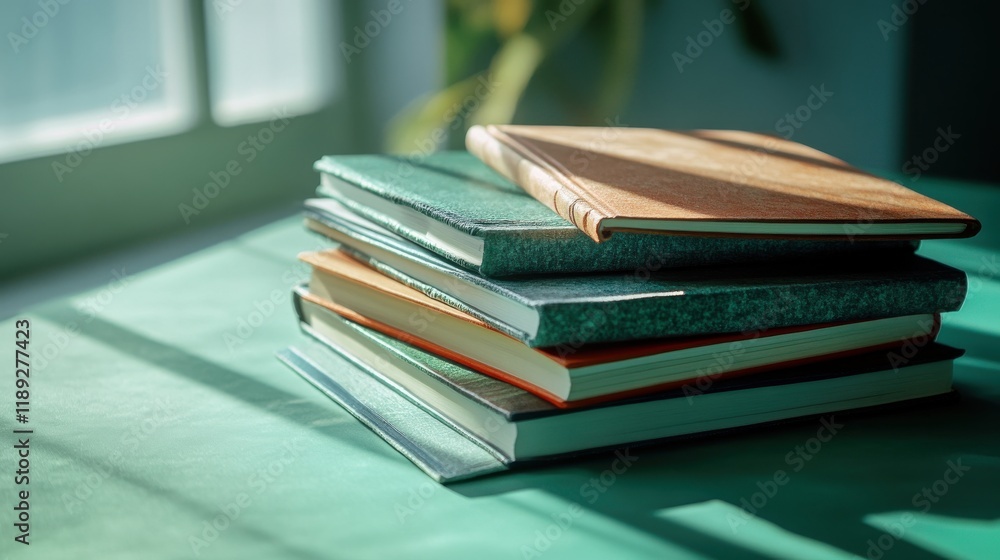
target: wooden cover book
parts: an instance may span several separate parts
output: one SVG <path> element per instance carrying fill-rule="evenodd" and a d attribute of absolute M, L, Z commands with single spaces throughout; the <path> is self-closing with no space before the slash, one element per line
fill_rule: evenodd
<path fill-rule="evenodd" d="M 749 132 L 716 130 L 674 131 L 636 128 L 492 125 L 472 127 L 466 137 L 468 150 L 576 226 L 597 243 L 606 240 L 615 230 L 695 235 L 794 238 L 872 238 L 913 239 L 973 236 L 981 228 L 978 221 L 966 214 L 891 181 L 865 173 L 825 153 L 791 141 Z"/>

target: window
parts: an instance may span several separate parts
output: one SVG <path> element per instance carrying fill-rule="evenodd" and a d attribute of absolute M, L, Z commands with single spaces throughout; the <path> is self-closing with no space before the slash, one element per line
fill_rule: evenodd
<path fill-rule="evenodd" d="M 320 0 L 207 0 L 202 3 L 162 0 L 132 2 L 125 0 L 38 0 L 0 3 L 0 18 L 7 43 L 0 51 L 0 162 L 64 153 L 83 156 L 100 146 L 183 133 L 210 117 L 223 126 L 269 120 L 278 109 L 292 116 L 316 111 L 331 101 L 335 84 L 331 65 L 322 58 L 332 51 L 336 5 Z M 201 27 L 190 6 L 203 7 L 206 41 L 194 40 Z M 197 67 L 209 67 L 208 84 L 198 78 Z M 204 43 L 208 53 L 198 49 Z"/>
<path fill-rule="evenodd" d="M 323 0 L 262 0 L 235 2 L 222 0 L 205 4 L 209 54 L 209 68 L 212 115 L 216 122 L 225 126 L 270 119 L 274 110 L 281 108 L 294 114 L 308 113 L 323 107 L 331 99 L 335 85 L 330 65 L 324 62 L 335 52 L 332 30 L 336 28 L 331 3 Z"/>
<path fill-rule="evenodd" d="M 191 82 L 191 59 L 187 4 L 180 2 L 71 2 L 58 0 L 49 2 L 0 2 L 0 21 L 7 23 L 7 44 L 0 52 L 0 161 L 65 152 L 85 152 L 102 145 L 180 132 L 194 123 L 193 88 Z"/>

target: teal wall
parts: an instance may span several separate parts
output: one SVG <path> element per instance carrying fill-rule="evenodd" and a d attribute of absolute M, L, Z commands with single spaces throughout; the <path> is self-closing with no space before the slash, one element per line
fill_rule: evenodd
<path fill-rule="evenodd" d="M 641 52 L 633 94 L 619 115 L 605 115 L 626 125 L 666 128 L 736 128 L 781 134 L 789 128 L 779 121 L 808 102 L 811 87 L 823 85 L 834 94 L 818 110 L 810 110 L 810 118 L 794 130 L 792 139 L 816 147 L 864 168 L 899 169 L 902 164 L 902 126 L 908 27 L 904 25 L 885 41 L 876 22 L 891 17 L 893 0 L 826 2 L 802 2 L 790 0 L 753 0 L 773 32 L 780 53 L 777 58 L 769 59 L 750 51 L 735 23 L 728 25 L 680 72 L 673 56 L 675 52 L 685 56 L 688 36 L 696 40 L 699 34 L 726 9 L 738 11 L 746 0 L 646 2 Z M 600 77 L 593 37 L 583 37 L 560 51 L 544 71 L 517 117 L 526 122 L 558 122 L 572 118 L 572 105 L 559 97 L 584 100 Z"/>

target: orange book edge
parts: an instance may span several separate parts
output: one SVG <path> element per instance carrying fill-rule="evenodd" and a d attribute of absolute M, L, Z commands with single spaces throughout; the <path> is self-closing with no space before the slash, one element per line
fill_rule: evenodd
<path fill-rule="evenodd" d="M 680 387 L 696 382 L 699 377 L 665 383 L 579 400 L 565 401 L 546 390 L 500 370 L 420 337 L 360 314 L 353 310 L 310 293 L 304 293 L 303 298 L 356 323 L 489 376 L 529 392 L 561 409 L 579 408 Z M 880 349 L 897 348 L 911 338 L 894 342 L 869 346 L 789 361 L 738 370 L 728 371 L 708 377 L 713 384 L 717 380 L 824 360 L 856 355 Z M 931 333 L 915 333 L 913 338 L 926 336 L 931 340 L 935 339 L 940 329 L 940 316 L 935 314 Z M 738 337 L 711 337 L 729 340 L 746 340 L 752 336 Z M 844 323 L 832 323 L 801 330 L 811 330 Z M 670 343 L 658 343 L 662 346 L 670 346 Z"/>
<path fill-rule="evenodd" d="M 632 341 L 578 345 L 565 344 L 551 347 L 531 349 L 569 369 L 612 362 L 697 347 L 741 341 L 762 336 L 767 337 L 807 331 L 850 323 L 852 321 L 840 321 L 820 324 L 763 329 L 733 333 L 673 337 L 668 339 L 648 339 Z M 325 273 L 396 299 L 403 300 L 467 322 L 477 327 L 488 329 L 506 337 L 516 340 L 475 317 L 435 299 L 414 288 L 385 275 L 368 264 L 339 249 L 303 253 L 298 256 L 302 261 Z"/>

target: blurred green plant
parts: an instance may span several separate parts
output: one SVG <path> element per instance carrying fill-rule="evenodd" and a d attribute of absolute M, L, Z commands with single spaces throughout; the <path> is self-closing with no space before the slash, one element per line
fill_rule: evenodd
<path fill-rule="evenodd" d="M 394 153 L 411 153 L 416 146 L 428 146 L 428 140 L 439 149 L 461 147 L 466 129 L 475 124 L 504 124 L 512 122 L 529 84 L 534 80 L 558 91 L 561 100 L 572 105 L 573 124 L 603 124 L 609 115 L 617 115 L 630 95 L 638 62 L 646 6 L 644 0 L 447 0 L 446 5 L 445 88 L 413 102 L 392 121 L 386 138 L 387 150 Z M 587 82 L 595 85 L 596 90 L 584 92 L 583 99 L 571 99 L 557 80 L 537 80 L 546 74 L 545 66 L 562 47 L 582 37 L 595 42 L 600 75 Z M 751 49 L 765 56 L 776 57 L 778 50 L 766 21 L 754 3 L 748 2 L 743 10 L 734 10 L 743 39 Z"/>

